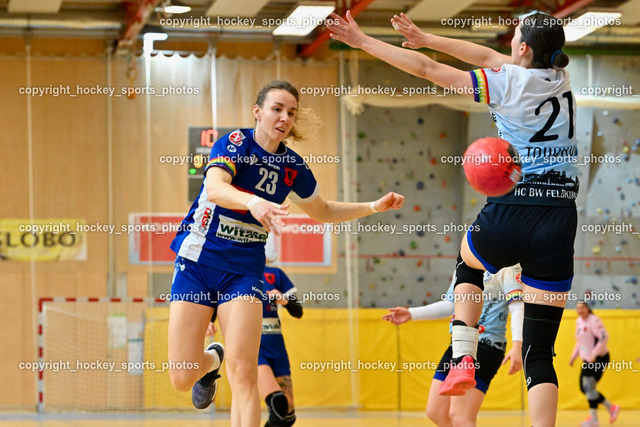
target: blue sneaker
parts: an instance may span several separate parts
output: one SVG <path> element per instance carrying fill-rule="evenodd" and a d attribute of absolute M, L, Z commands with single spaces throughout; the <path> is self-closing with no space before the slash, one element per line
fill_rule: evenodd
<path fill-rule="evenodd" d="M 215 365 L 216 353 L 219 359 L 218 368 L 208 373 L 195 383 L 192 389 L 192 402 L 197 409 L 205 409 L 212 403 L 217 391 L 217 380 L 220 376 L 218 372 L 224 359 L 224 346 L 220 343 L 214 342 L 207 347 L 206 351 L 210 352 L 213 356 Z"/>

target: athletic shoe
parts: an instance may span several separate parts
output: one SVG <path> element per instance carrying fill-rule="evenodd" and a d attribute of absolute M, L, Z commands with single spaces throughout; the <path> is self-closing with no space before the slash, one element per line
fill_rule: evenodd
<path fill-rule="evenodd" d="M 475 374 L 475 360 L 470 356 L 468 355 L 463 357 L 460 363 L 451 366 L 447 376 L 439 388 L 439 394 L 446 396 L 460 396 L 465 394 L 467 389 L 475 387 L 476 383 L 474 378 Z"/>
<path fill-rule="evenodd" d="M 611 410 L 609 411 L 610 415 L 609 423 L 612 424 L 617 420 L 620 409 L 620 406 L 615 404 L 614 403 L 611 407 Z"/>
<path fill-rule="evenodd" d="M 599 423 L 598 420 L 593 420 L 592 416 L 589 416 L 585 421 L 581 423 L 581 427 L 599 427 Z"/>
<path fill-rule="evenodd" d="M 220 343 L 214 342 L 207 347 L 206 351 L 213 353 L 212 350 L 215 350 L 215 354 L 217 354 L 219 361 L 217 369 L 212 370 L 195 383 L 192 389 L 192 402 L 195 407 L 199 409 L 205 409 L 212 403 L 217 391 L 217 380 L 220 376 L 218 372 L 224 359 L 224 346 Z M 214 354 L 214 364 L 216 363 Z"/>

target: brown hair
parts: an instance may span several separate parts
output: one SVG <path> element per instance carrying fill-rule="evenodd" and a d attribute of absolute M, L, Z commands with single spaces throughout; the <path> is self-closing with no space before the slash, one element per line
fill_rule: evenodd
<path fill-rule="evenodd" d="M 323 124 L 311 108 L 304 108 L 298 107 L 295 118 L 294 124 L 289 134 L 284 141 L 286 143 L 293 141 L 299 142 L 306 141 L 312 141 L 317 138 L 318 128 Z M 285 90 L 295 97 L 297 104 L 300 103 L 298 90 L 290 82 L 282 80 L 275 80 L 266 84 L 258 93 L 255 104 L 262 108 L 266 97 L 269 91 L 274 90 Z"/>

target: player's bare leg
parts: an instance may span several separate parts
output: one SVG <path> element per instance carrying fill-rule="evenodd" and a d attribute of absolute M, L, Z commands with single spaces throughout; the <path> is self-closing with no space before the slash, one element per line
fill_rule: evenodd
<path fill-rule="evenodd" d="M 260 403 L 257 384 L 258 368 L 258 356 L 261 334 L 262 310 L 262 300 L 257 297 L 240 297 L 219 305 L 218 314 L 222 333 L 225 340 L 226 363 L 228 376 L 232 394 L 232 413 L 231 418 L 233 427 L 254 427 L 260 424 Z"/>
<path fill-rule="evenodd" d="M 471 251 L 465 234 L 462 243 L 459 262 L 456 266 L 456 275 L 463 273 L 471 280 L 475 280 L 477 283 L 458 282 L 454 289 L 455 319 L 453 324 L 452 339 L 453 358 L 450 370 L 439 391 L 442 395 L 455 396 L 463 395 L 465 391 L 475 386 L 474 376 L 478 337 L 479 335 L 477 326 L 482 310 L 482 276 L 484 268 L 480 262 Z M 460 275 L 458 279 L 464 277 Z"/>
<path fill-rule="evenodd" d="M 442 381 L 435 379 L 433 379 L 430 387 L 426 410 L 426 416 L 439 427 L 454 427 L 449 416 L 449 408 L 451 397 L 447 396 L 443 396 L 438 393 Z"/>
<path fill-rule="evenodd" d="M 210 353 L 204 352 L 204 338 L 213 312 L 213 308 L 195 303 L 179 301 L 173 301 L 170 305 L 170 310 L 168 330 L 168 343 L 169 375 L 172 384 L 175 389 L 181 391 L 189 391 L 198 380 L 210 371 L 213 362 L 213 358 Z"/>
<path fill-rule="evenodd" d="M 485 395 L 486 394 L 476 388 L 472 389 L 468 390 L 464 396 L 457 396 L 451 397 L 451 401 L 449 409 L 449 413 L 453 427 L 476 427 L 476 420 Z"/>

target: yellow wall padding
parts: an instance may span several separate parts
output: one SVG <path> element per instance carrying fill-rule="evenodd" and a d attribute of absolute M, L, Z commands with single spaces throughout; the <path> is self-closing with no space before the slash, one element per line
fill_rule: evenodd
<path fill-rule="evenodd" d="M 425 408 L 430 384 L 436 366 L 450 342 L 448 320 L 410 322 L 397 327 L 380 319 L 386 309 L 362 309 L 350 311 L 346 309 L 305 309 L 303 319 L 293 319 L 284 310 L 281 314 L 284 334 L 291 365 L 295 401 L 296 407 L 353 407 L 370 410 L 421 410 Z M 609 347 L 612 363 L 597 388 L 609 399 L 625 408 L 640 408 L 640 374 L 640 364 L 635 361 L 640 355 L 640 310 L 600 310 L 595 313 L 602 319 L 610 335 Z M 575 342 L 575 310 L 566 309 L 557 339 L 555 364 L 560 384 L 559 409 L 586 409 L 587 403 L 578 386 L 580 360 L 569 368 L 568 361 Z M 507 366 L 503 366 L 494 379 L 483 404 L 483 409 L 506 409 L 515 410 L 526 407 L 526 392 L 522 372 L 508 377 Z M 190 394 L 172 391 L 167 374 L 166 381 L 159 381 L 156 372 L 145 372 L 145 404 L 156 406 L 169 399 L 171 407 L 178 403 L 186 407 L 190 406 Z M 166 359 L 166 349 L 160 349 L 162 343 L 166 343 L 166 322 L 148 322 L 144 343 L 155 342 L 153 346 L 145 345 L 145 360 L 154 360 L 160 364 Z M 219 384 L 219 393 L 215 404 L 220 408 L 229 408 L 230 394 L 227 382 L 223 379 Z M 510 326 L 507 335 L 510 339 Z"/>

